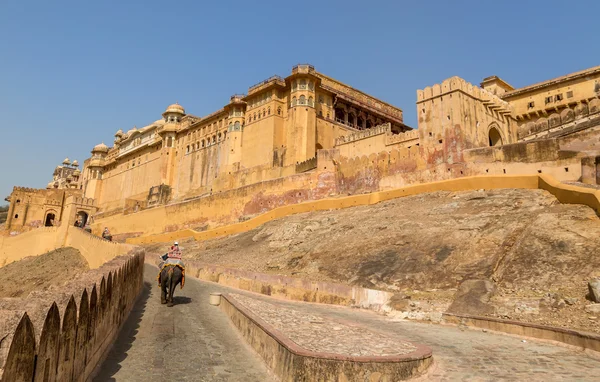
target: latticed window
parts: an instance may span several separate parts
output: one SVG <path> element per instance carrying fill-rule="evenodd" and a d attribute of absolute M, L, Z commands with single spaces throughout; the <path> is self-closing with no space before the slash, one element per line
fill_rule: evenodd
<path fill-rule="evenodd" d="M 302 95 L 301 97 L 300 95 L 299 101 L 299 105 L 305 105 L 306 103 L 306 99 L 304 95 Z"/>
<path fill-rule="evenodd" d="M 297 102 L 297 100 L 295 96 L 292 98 L 291 106 L 293 106 L 291 107 L 296 106 Z"/>
<path fill-rule="evenodd" d="M 310 106 L 314 106 L 314 102 L 313 97 L 309 97 L 308 101 L 308 105 Z"/>

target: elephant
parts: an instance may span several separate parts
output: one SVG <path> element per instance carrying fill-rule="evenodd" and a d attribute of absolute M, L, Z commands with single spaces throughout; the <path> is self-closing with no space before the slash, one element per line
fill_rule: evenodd
<path fill-rule="evenodd" d="M 166 303 L 168 307 L 173 307 L 173 296 L 175 288 L 178 284 L 182 284 L 183 278 L 183 273 L 182 269 L 178 266 L 167 266 L 162 269 L 160 274 L 161 290 L 161 305 Z"/>

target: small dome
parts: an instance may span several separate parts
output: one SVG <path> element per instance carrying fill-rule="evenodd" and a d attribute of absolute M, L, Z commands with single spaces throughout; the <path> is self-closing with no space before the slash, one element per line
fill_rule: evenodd
<path fill-rule="evenodd" d="M 79 164 L 77 160 L 73 160 L 71 164 L 71 165 L 76 167 L 80 165 Z"/>
<path fill-rule="evenodd" d="M 68 157 L 63 160 L 62 164 L 66 165 L 70 165 L 70 161 Z"/>
<path fill-rule="evenodd" d="M 76 169 L 77 170 L 73 171 L 72 175 L 75 176 L 79 176 L 81 174 L 80 170 Z"/>
<path fill-rule="evenodd" d="M 93 148 L 92 153 L 97 152 L 108 152 L 109 148 L 103 143 L 97 145 Z"/>
<path fill-rule="evenodd" d="M 169 105 L 166 110 L 165 113 L 174 113 L 185 114 L 185 111 L 183 107 L 177 103 L 174 104 L 170 105 Z"/>
<path fill-rule="evenodd" d="M 120 129 L 115 133 L 115 137 L 121 137 L 123 135 L 123 131 Z"/>

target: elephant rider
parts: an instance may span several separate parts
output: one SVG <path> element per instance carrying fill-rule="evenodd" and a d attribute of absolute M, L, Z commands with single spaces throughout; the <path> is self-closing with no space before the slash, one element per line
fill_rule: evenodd
<path fill-rule="evenodd" d="M 169 265 L 176 266 L 180 267 L 183 272 L 185 272 L 185 265 L 181 259 L 182 255 L 181 250 L 179 246 L 176 240 L 173 245 L 167 253 L 163 255 L 159 256 L 161 260 L 158 267 L 159 269 L 159 274 L 157 278 L 160 287 L 160 272 L 165 265 Z M 183 281 L 182 286 L 183 288 Z"/>
<path fill-rule="evenodd" d="M 184 265 L 181 259 L 182 255 L 181 250 L 177 241 L 175 241 L 169 252 L 161 256 L 160 256 L 162 261 L 158 268 L 162 268 L 163 264 L 175 264 L 180 265 L 182 268 Z"/>

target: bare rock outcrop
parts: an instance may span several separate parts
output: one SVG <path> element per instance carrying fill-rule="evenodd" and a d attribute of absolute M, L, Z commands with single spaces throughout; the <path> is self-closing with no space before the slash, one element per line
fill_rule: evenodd
<path fill-rule="evenodd" d="M 494 314 L 495 312 L 495 307 L 490 302 L 491 297 L 493 297 L 496 289 L 494 284 L 488 280 L 465 280 L 460 286 L 456 293 L 454 300 L 448 309 L 448 312 L 458 314 L 467 314 L 480 316 Z"/>

